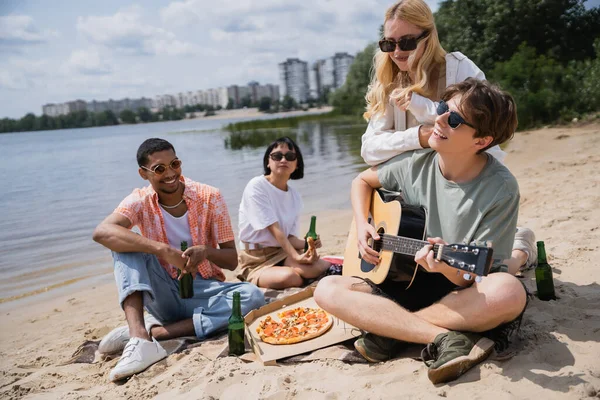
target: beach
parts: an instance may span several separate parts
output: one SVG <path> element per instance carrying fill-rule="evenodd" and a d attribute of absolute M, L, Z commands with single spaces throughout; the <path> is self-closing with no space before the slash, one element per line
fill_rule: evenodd
<path fill-rule="evenodd" d="M 549 262 L 553 267 L 558 301 L 543 302 L 534 297 L 525 314 L 513 357 L 504 361 L 490 359 L 475 367 L 453 383 L 434 386 L 428 381 L 425 364 L 406 356 L 378 364 L 353 364 L 334 359 L 282 364 L 270 367 L 232 357 L 216 358 L 201 345 L 170 356 L 122 384 L 109 383 L 108 375 L 117 360 L 63 365 L 84 341 L 97 341 L 114 328 L 124 324 L 124 316 L 118 305 L 115 285 L 110 283 L 24 305 L 18 302 L 4 304 L 1 316 L 0 347 L 0 398 L 11 399 L 143 399 L 147 398 L 226 399 L 307 399 L 476 398 L 507 399 L 511 398 L 578 399 L 600 396 L 600 269 L 594 257 L 600 254 L 600 213 L 597 206 L 600 202 L 600 123 L 587 123 L 521 132 L 508 144 L 506 164 L 518 179 L 521 195 L 519 225 L 531 228 L 539 240 L 545 241 Z M 321 210 L 318 214 L 318 230 L 323 242 L 322 255 L 343 255 L 352 213 L 348 210 Z M 534 271 L 527 271 L 522 279 L 530 289 L 535 290 Z M 310 215 L 302 217 L 302 231 L 307 231 Z"/>

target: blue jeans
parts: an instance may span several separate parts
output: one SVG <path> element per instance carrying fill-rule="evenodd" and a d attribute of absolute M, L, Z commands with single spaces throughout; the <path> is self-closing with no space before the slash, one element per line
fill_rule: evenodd
<path fill-rule="evenodd" d="M 172 278 L 160 264 L 156 256 L 145 253 L 121 253 L 113 252 L 114 266 L 114 273 L 119 294 L 119 302 L 122 306 L 125 299 L 134 292 L 142 292 L 144 308 L 164 325 L 192 318 L 196 335 L 200 341 L 214 333 L 226 328 L 232 308 L 233 292 L 240 291 L 242 315 L 265 304 L 264 295 L 256 286 L 248 283 L 229 283 L 211 279 L 203 279 L 198 273 L 194 281 L 194 297 L 189 299 L 181 299 L 179 295 L 178 280 Z"/>

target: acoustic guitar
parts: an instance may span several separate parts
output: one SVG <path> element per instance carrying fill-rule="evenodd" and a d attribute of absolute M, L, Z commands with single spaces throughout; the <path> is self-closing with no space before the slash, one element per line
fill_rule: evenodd
<path fill-rule="evenodd" d="M 356 276 L 369 279 L 376 284 L 383 282 L 388 274 L 389 268 L 393 265 L 399 270 L 411 276 L 415 273 L 415 268 L 421 268 L 414 262 L 414 255 L 425 246 L 429 244 L 426 240 L 426 213 L 424 208 L 407 205 L 395 200 L 384 203 L 379 191 L 373 191 L 370 208 L 370 222 L 380 236 L 380 240 L 370 240 L 369 246 L 380 253 L 380 262 L 376 265 L 370 264 L 362 259 L 358 250 L 356 224 L 354 218 L 351 224 L 344 256 L 344 263 L 342 272 L 343 276 Z M 434 258 L 445 262 L 452 267 L 465 271 L 464 279 L 469 279 L 473 276 L 484 276 L 488 274 L 491 266 L 493 251 L 492 247 L 474 246 L 459 244 L 437 244 L 433 246 Z"/>

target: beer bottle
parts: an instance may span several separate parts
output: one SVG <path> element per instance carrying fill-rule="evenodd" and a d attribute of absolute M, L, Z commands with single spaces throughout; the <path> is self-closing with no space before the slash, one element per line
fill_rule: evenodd
<path fill-rule="evenodd" d="M 537 242 L 538 254 L 538 264 L 535 270 L 536 281 L 538 298 L 543 301 L 547 301 L 556 299 L 551 266 L 547 262 L 545 249 L 543 240 Z"/>
<path fill-rule="evenodd" d="M 241 355 L 245 353 L 244 332 L 245 323 L 241 313 L 240 292 L 233 292 L 233 300 L 232 313 L 228 321 L 228 333 L 229 355 Z"/>
<path fill-rule="evenodd" d="M 181 271 L 182 275 L 179 281 L 179 293 L 181 298 L 184 299 L 192 298 L 194 296 L 193 285 L 193 275 L 184 271 Z M 182 251 L 186 251 L 188 246 L 187 241 L 182 241 L 180 246 Z"/>
<path fill-rule="evenodd" d="M 305 239 L 304 252 L 308 251 L 308 243 L 307 239 L 308 237 L 312 237 L 315 241 L 317 240 L 316 225 L 316 216 L 311 216 L 311 221 L 309 230 L 305 236 Z"/>

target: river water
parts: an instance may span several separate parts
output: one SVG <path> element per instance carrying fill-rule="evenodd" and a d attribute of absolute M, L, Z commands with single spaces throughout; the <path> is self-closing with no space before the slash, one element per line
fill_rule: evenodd
<path fill-rule="evenodd" d="M 101 281 L 112 281 L 112 265 L 109 251 L 91 240 L 93 230 L 133 189 L 148 184 L 138 176 L 135 152 L 142 141 L 151 137 L 161 137 L 172 143 L 183 162 L 183 174 L 191 179 L 218 187 L 225 198 L 236 233 L 238 207 L 244 187 L 251 178 L 262 173 L 262 158 L 267 144 L 255 148 L 229 149 L 224 144 L 229 134 L 221 128 L 226 124 L 239 120 L 216 119 L 194 119 L 179 121 L 95 128 L 4 134 L 0 135 L 2 178 L 0 198 L 0 304 L 41 293 L 57 293 L 55 289 L 72 290 Z M 319 122 L 305 122 L 291 132 L 302 150 L 305 162 L 305 178 L 291 183 L 300 191 L 304 201 L 306 214 L 350 207 L 349 194 L 350 182 L 365 165 L 360 157 L 360 136 L 365 127 Z"/>

